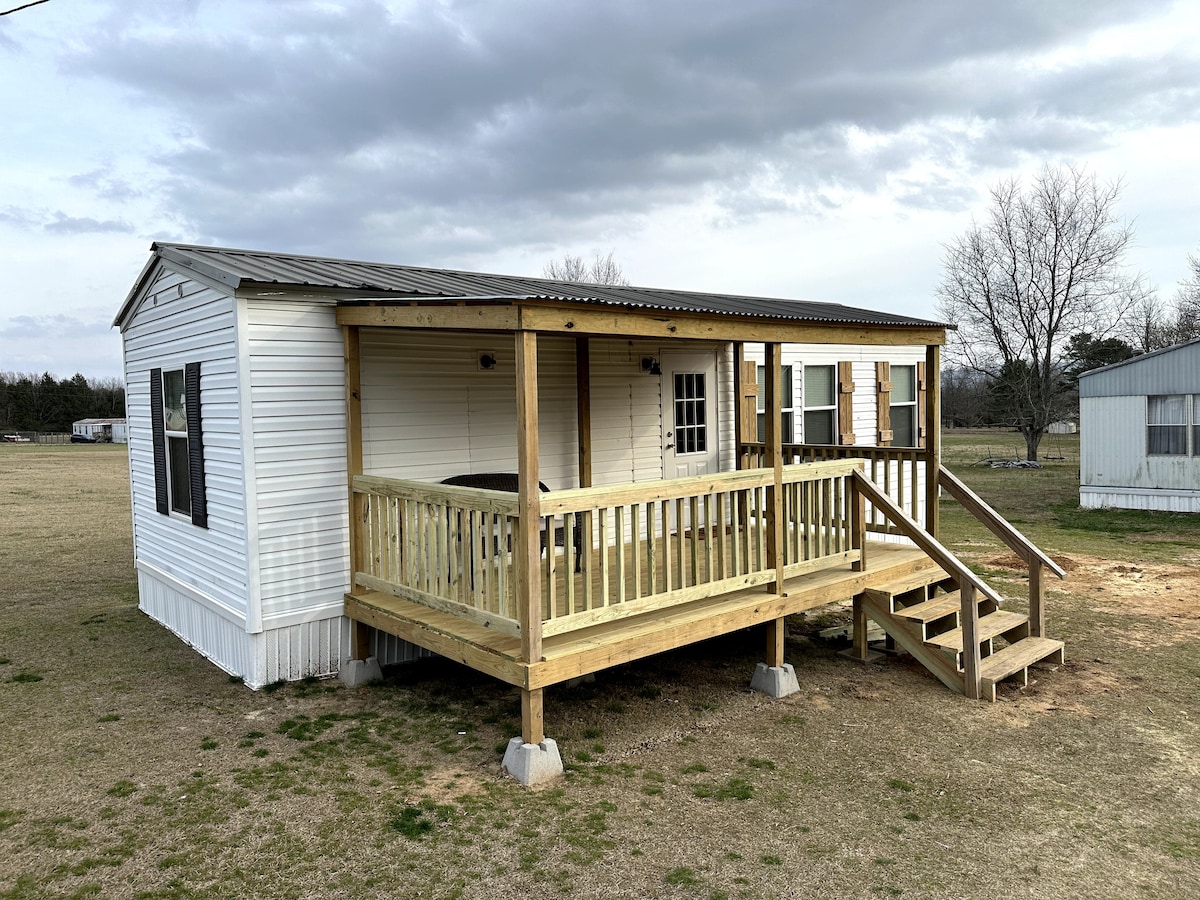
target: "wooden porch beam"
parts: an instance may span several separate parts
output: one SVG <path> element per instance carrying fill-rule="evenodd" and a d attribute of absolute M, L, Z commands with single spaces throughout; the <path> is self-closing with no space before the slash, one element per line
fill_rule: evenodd
<path fill-rule="evenodd" d="M 498 304 L 454 305 L 449 302 L 423 305 L 338 306 L 336 315 L 339 325 L 451 330 L 498 331 L 526 330 L 535 332 L 718 341 L 742 341 L 893 346 L 945 344 L 945 329 L 931 326 L 873 326 L 803 322 L 774 319 L 755 320 L 721 315 L 684 315 L 662 311 L 554 306 L 537 304 L 505 305 Z"/>
<path fill-rule="evenodd" d="M 523 330 L 515 335 L 517 417 L 518 502 L 519 515 L 514 563 L 517 611 L 521 629 L 521 651 L 523 660 L 532 663 L 542 659 L 542 612 L 540 566 L 539 445 L 539 421 L 537 375 L 537 335 Z"/>

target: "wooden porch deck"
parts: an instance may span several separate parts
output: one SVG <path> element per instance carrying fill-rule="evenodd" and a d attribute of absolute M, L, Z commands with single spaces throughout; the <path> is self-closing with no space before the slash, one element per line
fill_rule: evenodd
<path fill-rule="evenodd" d="M 928 572 L 930 583 L 943 577 L 941 568 L 921 549 L 893 543 L 868 542 L 865 569 L 857 572 L 849 562 L 786 579 L 784 593 L 776 595 L 757 585 L 542 638 L 542 660 L 531 662 L 521 661 L 521 639 L 455 615 L 379 591 L 345 595 L 346 616 L 527 690 L 536 690 L 607 668 L 827 604 L 850 599 L 868 589 L 887 591 L 897 584 L 912 584 L 914 574 Z"/>

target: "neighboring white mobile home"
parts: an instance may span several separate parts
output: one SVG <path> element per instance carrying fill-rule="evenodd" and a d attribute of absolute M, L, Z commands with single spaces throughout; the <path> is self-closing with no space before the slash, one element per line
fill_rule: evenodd
<path fill-rule="evenodd" d="M 72 428 L 72 434 L 100 443 L 128 443 L 127 423 L 125 418 L 88 418 L 74 422 Z"/>
<path fill-rule="evenodd" d="M 136 565 L 142 609 L 252 688 L 280 679 L 358 671 L 370 656 L 385 664 L 435 651 L 520 687 L 524 746 L 541 746 L 542 688 L 630 660 L 752 625 L 768 626 L 767 691 L 782 690 L 784 615 L 876 591 L 854 610 L 863 636 L 868 614 L 950 686 L 971 696 L 994 695 L 994 683 L 1063 648 L 1042 636 L 1040 567 L 1058 568 L 1015 532 L 1006 538 L 1031 565 L 1031 616 L 992 617 L 998 596 L 936 544 L 938 487 L 958 484 L 940 468 L 937 382 L 945 325 L 902 316 L 819 303 L 563 282 L 159 243 L 116 318 L 124 343 Z M 882 598 L 888 590 L 930 592 L 966 580 L 962 614 L 979 619 L 979 646 L 962 650 L 962 638 L 935 636 Z M 1023 647 L 991 653 L 999 635 Z M 958 613 L 947 609 L 935 621 L 956 628 Z M 978 498 L 968 499 L 975 514 L 996 517 Z M 942 640 L 943 650 L 922 651 L 926 640 Z"/>
<path fill-rule="evenodd" d="M 1177 345 L 1084 373 L 1079 379 L 1081 451 L 1080 502 L 1084 508 L 1111 507 L 1200 513 L 1200 340 Z"/>

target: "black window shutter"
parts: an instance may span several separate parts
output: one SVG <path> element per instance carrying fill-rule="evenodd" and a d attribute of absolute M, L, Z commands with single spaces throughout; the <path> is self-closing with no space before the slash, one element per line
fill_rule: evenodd
<path fill-rule="evenodd" d="M 200 362 L 185 364 L 185 388 L 191 500 L 191 515 L 192 523 L 200 527 L 207 528 L 208 524 L 204 470 L 204 457 L 201 424 L 200 383 Z"/>
<path fill-rule="evenodd" d="M 153 460 L 156 510 L 163 515 L 169 515 L 165 429 L 164 424 L 162 376 L 162 369 L 156 368 L 150 371 L 150 407 L 153 453 Z"/>

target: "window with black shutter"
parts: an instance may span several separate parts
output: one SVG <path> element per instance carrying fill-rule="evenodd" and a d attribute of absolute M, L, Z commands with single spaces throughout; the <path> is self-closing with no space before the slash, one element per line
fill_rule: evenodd
<path fill-rule="evenodd" d="M 204 464 L 200 401 L 200 363 L 189 363 L 183 369 L 151 370 L 150 396 L 152 411 L 152 427 L 156 501 L 156 509 L 163 514 L 177 513 L 189 516 L 194 525 L 207 528 L 207 510 L 204 477 Z"/>

